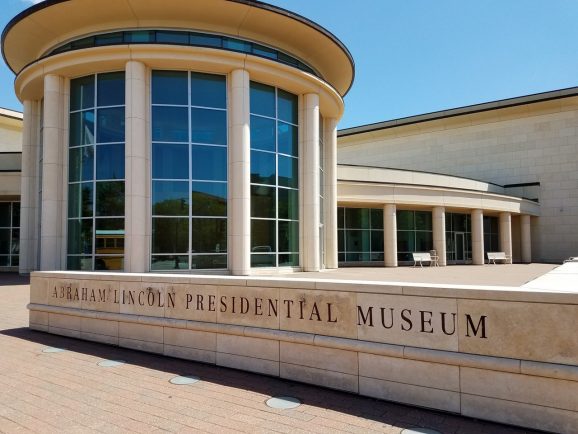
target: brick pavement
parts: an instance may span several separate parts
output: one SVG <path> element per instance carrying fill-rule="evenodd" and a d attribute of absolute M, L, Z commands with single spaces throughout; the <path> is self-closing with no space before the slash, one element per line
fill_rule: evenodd
<path fill-rule="evenodd" d="M 404 428 L 426 427 L 446 434 L 465 433 L 512 434 L 530 432 L 506 426 L 477 421 L 444 413 L 419 409 L 269 377 L 67 338 L 28 330 L 28 314 L 25 307 L 29 299 L 29 288 L 26 280 L 14 275 L 0 274 L 0 432 L 82 433 L 87 432 L 207 432 L 214 433 L 237 432 L 263 433 L 268 432 L 291 433 L 400 433 Z M 305 403 L 295 410 L 276 410 L 266 407 L 265 402 L 270 396 L 293 395 Z M 176 375 L 196 375 L 202 380 L 194 385 L 179 386 L 168 383 Z M 105 359 L 125 360 L 127 364 L 113 368 L 101 368 L 96 363 Z M 41 350 L 50 346 L 66 348 L 67 352 L 47 354 Z"/>

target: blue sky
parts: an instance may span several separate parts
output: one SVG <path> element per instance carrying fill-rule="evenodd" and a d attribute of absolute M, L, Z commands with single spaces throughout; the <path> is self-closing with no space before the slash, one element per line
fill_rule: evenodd
<path fill-rule="evenodd" d="M 327 28 L 347 45 L 356 60 L 356 80 L 352 89 L 345 99 L 346 113 L 339 126 L 343 128 L 478 103 L 569 87 L 578 86 L 578 0 L 357 0 L 267 0 L 272 3 L 303 15 Z M 13 75 L 3 64 L 0 70 L 0 106 L 20 110 L 21 106 L 13 92 Z M 2 0 L 0 23 L 1 28 L 17 13 L 33 3 L 28 0 Z"/>

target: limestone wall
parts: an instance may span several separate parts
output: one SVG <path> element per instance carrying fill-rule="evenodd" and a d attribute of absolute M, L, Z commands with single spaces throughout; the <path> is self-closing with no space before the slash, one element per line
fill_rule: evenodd
<path fill-rule="evenodd" d="M 578 338 L 572 326 L 578 316 L 578 293 L 525 291 L 519 288 L 405 284 L 277 278 L 251 278 L 56 272 L 33 272 L 31 284 L 30 327 L 36 330 L 276 376 L 378 398 L 448 411 L 474 417 L 552 431 L 569 432 L 578 425 Z"/>
<path fill-rule="evenodd" d="M 427 171 L 467 177 L 503 185 L 539 182 L 538 195 L 541 206 L 541 213 L 533 239 L 533 258 L 537 260 L 557 262 L 576 254 L 578 243 L 578 157 L 578 96 L 467 115 L 403 126 L 373 132 L 340 137 L 338 141 L 338 163 L 343 164 L 355 164 Z M 514 189 L 507 194 L 515 194 Z"/>

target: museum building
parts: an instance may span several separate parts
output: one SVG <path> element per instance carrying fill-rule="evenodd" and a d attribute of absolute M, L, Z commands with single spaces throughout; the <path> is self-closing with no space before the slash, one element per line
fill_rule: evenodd
<path fill-rule="evenodd" d="M 559 261 L 571 255 L 578 240 L 576 180 L 576 90 L 552 92 L 349 129 L 337 133 L 336 126 L 344 111 L 343 98 L 354 81 L 354 61 L 348 50 L 333 34 L 302 16 L 255 0 L 172 1 L 169 8 L 160 2 L 75 0 L 47 0 L 20 13 L 3 30 L 2 48 L 5 61 L 16 75 L 15 90 L 23 105 L 21 191 L 1 192 L 0 269 L 38 270 L 120 270 L 128 272 L 199 271 L 245 275 L 276 271 L 315 271 L 350 265 L 393 266 L 412 264 L 412 252 L 432 252 L 441 264 L 484 264 L 487 252 L 503 251 L 513 262 Z"/>

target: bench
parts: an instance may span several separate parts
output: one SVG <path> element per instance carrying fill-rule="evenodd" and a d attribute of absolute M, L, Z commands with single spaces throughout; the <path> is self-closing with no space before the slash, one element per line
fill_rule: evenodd
<path fill-rule="evenodd" d="M 430 253 L 420 252 L 414 252 L 412 254 L 414 262 L 414 267 L 416 266 L 419 261 L 420 267 L 423 267 L 423 262 L 429 262 L 431 266 L 433 260 L 431 255 Z"/>
<path fill-rule="evenodd" d="M 487 252 L 487 256 L 489 263 L 494 264 L 496 264 L 496 261 L 502 261 L 507 264 L 512 262 L 510 256 L 505 254 L 505 252 Z"/>

